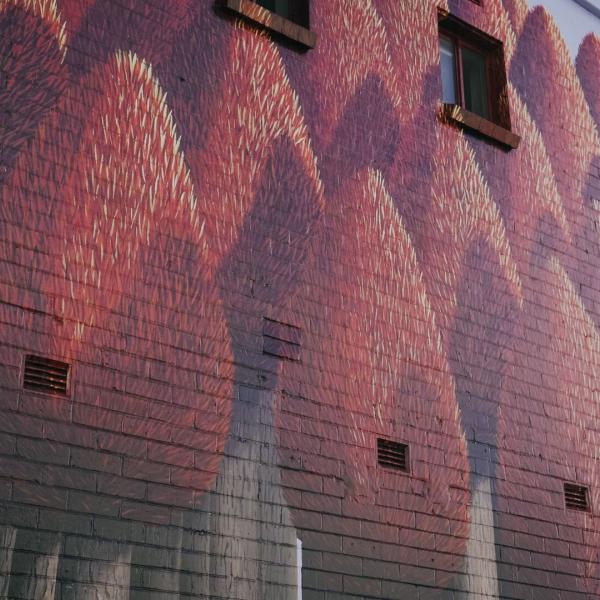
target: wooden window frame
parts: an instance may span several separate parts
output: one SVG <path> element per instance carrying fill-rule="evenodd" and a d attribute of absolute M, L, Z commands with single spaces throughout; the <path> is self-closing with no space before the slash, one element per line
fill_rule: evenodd
<path fill-rule="evenodd" d="M 453 16 L 440 10 L 439 17 L 439 39 L 444 38 L 452 43 L 454 48 L 454 72 L 457 100 L 457 104 L 442 104 L 442 117 L 446 121 L 490 139 L 508 148 L 517 148 L 521 139 L 511 129 L 506 72 L 504 61 L 504 51 L 502 43 Z M 488 117 L 484 117 L 466 109 L 462 54 L 463 47 L 485 57 L 485 78 L 488 108 Z"/>
<path fill-rule="evenodd" d="M 462 50 L 466 48 L 479 55 L 484 59 L 485 67 L 485 81 L 487 101 L 487 111 L 491 121 L 496 121 L 495 116 L 494 107 L 492 101 L 492 80 L 493 78 L 490 67 L 490 54 L 475 44 L 471 43 L 458 35 L 442 32 L 439 36 L 452 42 L 454 50 L 454 61 L 455 69 L 454 76 L 458 99 L 458 103 L 461 107 L 466 109 L 466 105 L 464 81 L 463 68 Z"/>
<path fill-rule="evenodd" d="M 290 14 L 287 17 L 281 14 L 276 10 L 272 10 L 264 6 L 261 2 L 266 0 L 253 0 L 258 4 L 269 11 L 282 17 L 300 26 L 310 30 L 310 4 L 309 0 L 303 0 L 303 6 L 302 10 L 298 10 L 299 0 L 288 0 L 288 9 Z"/>
<path fill-rule="evenodd" d="M 267 9 L 253 0 L 218 0 L 219 5 L 228 10 L 244 18 L 245 20 L 271 32 L 283 40 L 291 40 L 296 44 L 305 49 L 310 49 L 315 47 L 317 37 L 315 33 L 308 28 Z M 310 5 L 309 8 L 308 6 L 310 16 Z"/>

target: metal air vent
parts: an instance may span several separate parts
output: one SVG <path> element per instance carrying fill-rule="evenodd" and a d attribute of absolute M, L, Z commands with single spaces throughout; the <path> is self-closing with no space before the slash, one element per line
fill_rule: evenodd
<path fill-rule="evenodd" d="M 50 394 L 61 395 L 66 395 L 68 390 L 70 364 L 43 357 L 32 355 L 27 355 L 25 359 L 23 386 L 24 388 Z"/>
<path fill-rule="evenodd" d="M 409 445 L 380 438 L 379 437 L 377 441 L 378 463 L 381 466 L 407 472 L 409 471 Z"/>
<path fill-rule="evenodd" d="M 587 487 L 565 482 L 564 487 L 565 502 L 566 508 L 573 510 L 585 511 L 589 511 L 589 500 L 588 489 Z"/>

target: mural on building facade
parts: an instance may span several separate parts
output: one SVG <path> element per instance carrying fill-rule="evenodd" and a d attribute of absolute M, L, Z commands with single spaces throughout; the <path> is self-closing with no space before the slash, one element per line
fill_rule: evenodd
<path fill-rule="evenodd" d="M 219 8 L 211 1 L 0 0 L 0 357 L 0 598 L 173 600 L 183 598 L 296 599 L 300 558 L 305 599 L 371 598 L 581 600 L 600 596 L 598 444 L 600 345 L 599 229 L 600 186 L 600 40 L 586 36 L 574 64 L 550 14 L 521 0 L 419 0 L 313 1 L 311 16 L 318 47 L 304 54 Z M 512 126 L 522 139 L 519 149 L 509 152 L 441 122 L 437 9 L 449 11 L 503 42 L 508 76 Z M 73 365 L 68 396 L 50 396 L 21 389 L 24 355 L 50 356 Z M 377 438 L 395 439 L 410 446 L 410 474 L 378 468 Z M 591 512 L 564 510 L 563 483 L 588 485 Z M 266 330 L 274 341 L 269 353 L 262 350 Z"/>

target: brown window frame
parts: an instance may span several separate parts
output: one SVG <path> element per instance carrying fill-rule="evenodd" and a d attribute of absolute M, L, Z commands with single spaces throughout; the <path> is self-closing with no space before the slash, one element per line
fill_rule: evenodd
<path fill-rule="evenodd" d="M 275 38 L 285 42 L 290 40 L 304 49 L 315 48 L 317 36 L 310 28 L 291 19 L 282 16 L 264 7 L 254 0 L 217 0 L 218 5 L 242 17 L 247 21 L 257 26 L 273 33 Z M 310 25 L 310 0 L 306 0 L 307 4 L 307 25 Z"/>
<path fill-rule="evenodd" d="M 499 143 L 507 148 L 517 148 L 520 141 L 519 136 L 512 132 L 511 128 L 506 71 L 504 60 L 504 49 L 502 43 L 444 11 L 439 11 L 439 39 L 444 38 L 452 43 L 454 48 L 454 73 L 457 104 L 443 104 L 442 116 L 447 121 Z M 464 47 L 484 57 L 485 61 L 485 80 L 488 109 L 487 117 L 470 111 L 466 108 L 462 53 Z"/>
<path fill-rule="evenodd" d="M 462 48 L 468 49 L 484 58 L 485 66 L 485 81 L 487 100 L 487 105 L 489 120 L 496 122 L 495 115 L 494 106 L 492 102 L 492 75 L 490 65 L 490 58 L 489 53 L 484 51 L 481 47 L 466 40 L 462 37 L 456 34 L 451 34 L 444 32 L 440 32 L 440 38 L 444 38 L 452 42 L 454 49 L 454 57 L 455 71 L 454 76 L 456 89 L 458 93 L 458 102 L 461 107 L 466 109 L 462 54 Z"/>
<path fill-rule="evenodd" d="M 272 10 L 266 7 L 261 3 L 266 0 L 253 0 L 258 4 L 267 10 L 284 18 L 298 25 L 307 29 L 310 29 L 310 4 L 309 0 L 288 0 L 288 8 L 289 14 L 287 17 L 281 14 L 276 10 Z M 300 1 L 303 1 L 303 7 L 299 8 Z"/>

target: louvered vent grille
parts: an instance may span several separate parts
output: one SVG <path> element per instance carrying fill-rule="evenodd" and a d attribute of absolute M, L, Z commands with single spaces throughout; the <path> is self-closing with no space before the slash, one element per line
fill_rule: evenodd
<path fill-rule="evenodd" d="M 61 395 L 66 395 L 68 390 L 68 385 L 70 365 L 62 362 L 39 356 L 28 355 L 25 360 L 23 388 L 45 393 Z"/>
<path fill-rule="evenodd" d="M 583 511 L 589 511 L 588 489 L 586 487 L 569 483 L 564 483 L 565 504 L 568 509 Z"/>
<path fill-rule="evenodd" d="M 377 442 L 378 458 L 379 465 L 388 468 L 409 472 L 409 447 L 405 444 L 384 439 L 378 438 Z"/>

